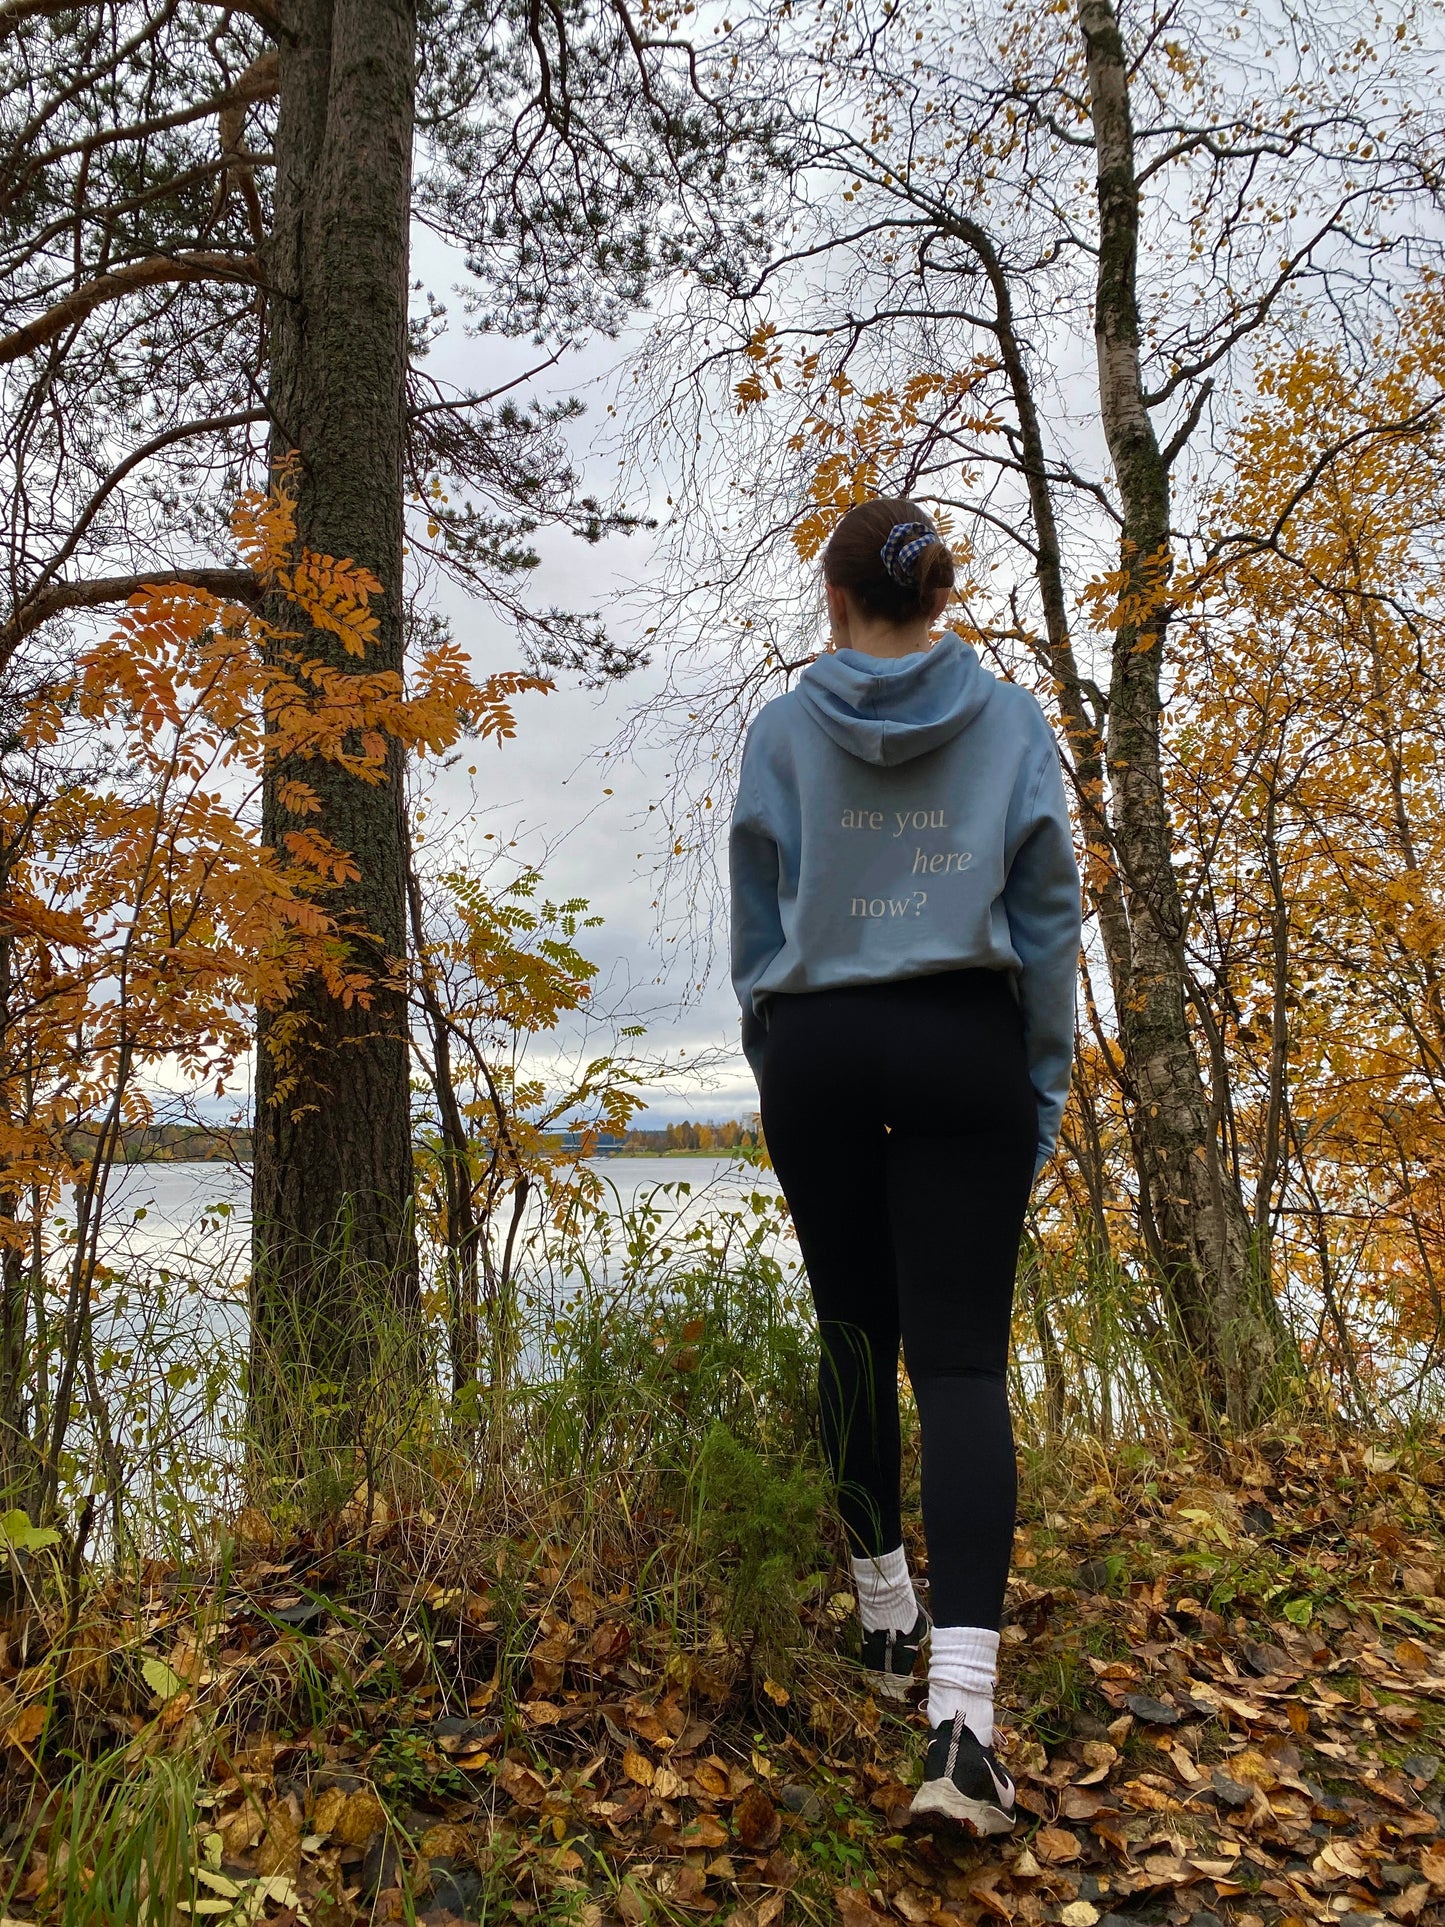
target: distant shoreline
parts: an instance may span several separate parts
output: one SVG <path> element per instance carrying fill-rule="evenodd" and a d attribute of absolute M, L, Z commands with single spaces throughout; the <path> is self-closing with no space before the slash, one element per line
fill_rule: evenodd
<path fill-rule="evenodd" d="M 228 1132 L 186 1127 L 164 1126 L 126 1136 L 117 1165 L 210 1163 L 243 1166 L 252 1163 L 252 1138 L 248 1128 Z M 753 1145 L 703 1146 L 652 1145 L 646 1143 L 598 1144 L 582 1161 L 600 1162 L 631 1158 L 672 1160 L 705 1158 L 715 1161 L 746 1161 L 754 1151 Z M 82 1134 L 76 1141 L 76 1149 L 87 1151 L 91 1148 Z"/>
<path fill-rule="evenodd" d="M 586 1161 L 605 1160 L 620 1158 L 644 1158 L 650 1160 L 678 1158 L 683 1159 L 707 1158 L 712 1160 L 745 1161 L 755 1147 L 724 1147 L 651 1149 L 646 1147 L 623 1146 L 600 1148 L 591 1153 Z"/>

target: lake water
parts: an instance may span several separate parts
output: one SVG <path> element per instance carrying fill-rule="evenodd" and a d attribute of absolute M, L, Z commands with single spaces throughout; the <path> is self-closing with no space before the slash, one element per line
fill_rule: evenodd
<path fill-rule="evenodd" d="M 98 1250 L 110 1281 L 93 1313 L 100 1395 L 112 1434 L 136 1450 L 135 1488 L 154 1521 L 166 1516 L 179 1531 L 192 1514 L 209 1517 L 235 1499 L 237 1422 L 242 1408 L 235 1374 L 249 1347 L 245 1286 L 250 1264 L 250 1170 L 218 1163 L 155 1162 L 118 1167 L 112 1173 Z M 754 1213 L 749 1197 L 779 1195 L 774 1175 L 737 1159 L 699 1156 L 601 1158 L 588 1167 L 600 1182 L 599 1213 L 581 1245 L 587 1276 L 608 1290 L 625 1274 L 627 1233 L 662 1259 L 688 1251 L 687 1231 L 713 1212 L 747 1233 L 763 1221 L 768 1243 L 789 1270 L 797 1262 L 796 1244 L 770 1211 Z M 574 1250 L 559 1257 L 558 1240 L 535 1205 L 529 1215 L 520 1272 L 533 1312 L 544 1319 L 577 1291 L 582 1277 Z M 91 1424 L 83 1416 L 72 1429 L 72 1498 L 105 1482 L 107 1474 Z M 74 1221 L 69 1199 L 57 1215 L 56 1269 L 63 1270 L 66 1254 L 62 1228 Z M 621 1221 L 651 1194 L 651 1214 L 643 1237 Z M 519 1370 L 530 1371 L 536 1333 L 525 1338 Z M 159 1479 L 146 1468 L 165 1466 Z"/>
<path fill-rule="evenodd" d="M 211 1276 L 242 1278 L 249 1264 L 250 1218 L 250 1167 L 177 1161 L 140 1163 L 116 1167 L 111 1178 L 100 1250 L 105 1262 L 119 1270 L 167 1270 L 180 1273 L 203 1269 Z M 608 1212 L 618 1217 L 660 1186 L 688 1185 L 690 1193 L 666 1213 L 684 1224 L 708 1209 L 734 1207 L 756 1191 L 776 1196 L 778 1185 L 772 1172 L 733 1158 L 697 1154 L 671 1157 L 607 1156 L 589 1166 L 603 1183 Z"/>

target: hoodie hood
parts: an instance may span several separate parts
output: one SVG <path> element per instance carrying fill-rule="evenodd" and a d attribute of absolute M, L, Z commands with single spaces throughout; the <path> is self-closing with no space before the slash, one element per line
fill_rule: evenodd
<path fill-rule="evenodd" d="M 995 687 L 994 678 L 982 666 L 973 648 L 949 631 L 930 649 L 897 658 L 878 658 L 849 648 L 823 655 L 806 667 L 794 690 L 816 722 L 834 742 L 860 760 L 878 766 L 899 766 L 950 741 L 980 714 Z"/>

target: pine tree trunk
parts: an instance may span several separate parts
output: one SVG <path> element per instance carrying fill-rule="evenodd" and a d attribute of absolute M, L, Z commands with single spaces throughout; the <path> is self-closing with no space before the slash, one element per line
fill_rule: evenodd
<path fill-rule="evenodd" d="M 343 671 L 401 670 L 403 651 L 403 457 L 416 20 L 409 0 L 288 0 L 281 42 L 274 226 L 267 254 L 272 459 L 299 452 L 298 537 L 305 546 L 367 565 L 383 583 L 379 646 L 360 664 L 321 630 L 292 643 Z M 253 1348 L 258 1420 L 266 1423 L 262 1387 L 269 1371 L 297 1386 L 310 1374 L 343 1386 L 365 1371 L 379 1327 L 409 1320 L 417 1303 L 405 994 L 398 974 L 407 950 L 402 758 L 393 744 L 386 782 L 371 786 L 321 761 L 271 770 L 264 799 L 264 838 L 273 846 L 303 823 L 354 855 L 361 877 L 326 901 L 351 924 L 350 959 L 377 980 L 370 1006 L 343 1003 L 314 981 L 284 1010 L 264 1013 L 259 1029 L 255 1126 Z M 305 781 L 320 797 L 320 814 L 295 818 L 279 800 L 287 776 Z M 282 628 L 296 628 L 296 611 L 288 605 L 271 611 Z"/>
<path fill-rule="evenodd" d="M 1151 1201 L 1175 1331 L 1195 1374 L 1199 1404 L 1245 1426 L 1263 1415 L 1280 1366 L 1280 1330 L 1242 1196 L 1225 1162 L 1187 1019 L 1183 908 L 1172 861 L 1172 836 L 1161 759 L 1161 672 L 1168 621 L 1170 468 L 1155 435 L 1143 388 L 1136 289 L 1139 202 L 1123 40 L 1108 0 L 1083 0 L 1077 13 L 1087 52 L 1089 106 L 1095 142 L 1100 231 L 1095 323 L 1101 414 L 1124 517 L 1120 551 L 1119 623 L 1114 636 L 1106 750 L 1115 839 L 1129 926 L 1129 991 L 1116 1016 L 1135 1103 L 1134 1137 Z"/>

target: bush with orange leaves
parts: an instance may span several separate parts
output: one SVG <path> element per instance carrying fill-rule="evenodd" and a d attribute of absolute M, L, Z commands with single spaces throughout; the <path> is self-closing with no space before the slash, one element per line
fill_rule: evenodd
<path fill-rule="evenodd" d="M 150 1121 L 156 1076 L 168 1065 L 195 1086 L 224 1094 L 253 1043 L 256 1008 L 284 1004 L 296 983 L 317 973 L 339 999 L 367 999 L 371 987 L 351 958 L 327 899 L 355 870 L 350 854 L 310 827 L 287 834 L 284 850 L 264 847 L 258 829 L 261 784 L 273 761 L 340 763 L 366 782 L 384 782 L 389 740 L 413 755 L 442 754 L 462 735 L 506 737 L 515 731 L 510 699 L 544 683 L 517 673 L 473 681 L 461 650 L 447 641 L 426 650 L 406 685 L 398 673 L 338 670 L 307 656 L 290 633 L 250 608 L 193 586 L 144 588 L 111 629 L 79 652 L 68 674 L 25 699 L 3 745 L 0 849 L 0 1492 L 40 1517 L 54 1511 L 68 1439 L 84 1433 L 103 1470 L 115 1471 L 111 1421 L 93 1363 L 93 1315 L 103 1272 L 98 1241 L 108 1182 L 126 1131 Z M 283 466 L 268 492 L 243 495 L 233 514 L 234 541 L 259 582 L 362 660 L 375 642 L 377 579 L 355 563 L 296 549 L 293 474 Z M 74 1186 L 74 1233 L 53 1250 L 53 1216 L 64 1186 Z M 298 815 L 316 806 L 307 785 L 292 779 L 285 802 Z"/>

